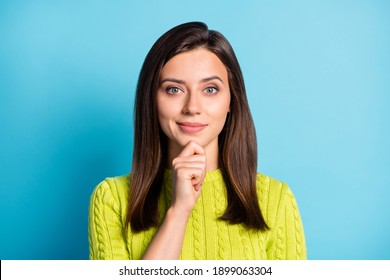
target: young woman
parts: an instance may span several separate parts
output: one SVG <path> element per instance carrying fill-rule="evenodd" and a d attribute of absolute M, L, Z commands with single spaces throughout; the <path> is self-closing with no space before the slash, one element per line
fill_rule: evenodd
<path fill-rule="evenodd" d="M 135 106 L 134 152 L 131 175 L 106 179 L 97 186 L 91 198 L 89 218 L 90 259 L 306 259 L 306 249 L 303 229 L 295 198 L 287 185 L 257 172 L 257 151 L 255 130 L 248 104 L 241 70 L 231 45 L 218 31 L 209 30 L 204 23 L 194 22 L 180 25 L 168 31 L 157 40 L 146 57 L 139 78 Z"/>

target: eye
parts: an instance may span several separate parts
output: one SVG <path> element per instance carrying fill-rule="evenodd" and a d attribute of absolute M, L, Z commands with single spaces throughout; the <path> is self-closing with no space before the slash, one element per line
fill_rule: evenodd
<path fill-rule="evenodd" d="M 171 95 L 176 95 L 176 94 L 180 93 L 181 89 L 177 87 L 168 87 L 166 90 L 167 93 Z"/>
<path fill-rule="evenodd" d="M 218 91 L 219 90 L 215 87 L 207 87 L 204 91 L 206 94 L 211 95 L 216 94 Z"/>

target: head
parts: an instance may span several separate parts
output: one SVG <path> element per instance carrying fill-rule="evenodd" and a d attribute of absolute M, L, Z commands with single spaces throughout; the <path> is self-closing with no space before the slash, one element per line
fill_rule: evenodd
<path fill-rule="evenodd" d="M 220 142 L 226 138 L 228 130 L 235 130 L 235 126 L 242 125 L 245 121 L 244 116 L 250 114 L 242 74 L 239 64 L 232 47 L 225 37 L 220 32 L 209 30 L 205 23 L 195 22 L 180 25 L 168 31 L 158 39 L 149 52 L 146 58 L 139 78 L 135 108 L 135 133 L 142 131 L 143 136 L 148 138 L 155 146 L 165 150 L 167 149 L 166 129 L 162 130 L 159 118 L 159 109 L 157 101 L 157 94 L 160 87 L 162 70 L 171 59 L 180 54 L 189 53 L 201 49 L 209 52 L 217 58 L 218 58 L 226 70 L 227 82 L 226 88 L 229 92 L 230 97 L 228 109 L 229 113 L 226 121 L 220 130 L 221 134 L 219 138 Z M 166 151 L 159 151 L 162 154 Z"/>
<path fill-rule="evenodd" d="M 168 146 L 168 166 L 170 169 L 170 164 L 190 141 L 194 141 L 204 147 L 207 155 L 207 171 L 218 169 L 218 137 L 225 124 L 226 118 L 230 108 L 230 92 L 227 72 L 226 68 L 216 55 L 203 47 L 184 52 L 177 55 L 170 59 L 164 66 L 161 72 L 159 86 L 156 97 L 157 101 L 157 109 L 159 117 L 159 124 L 164 134 L 167 138 Z"/>
<path fill-rule="evenodd" d="M 175 60 L 187 57 L 195 53 L 202 53 L 220 64 L 220 79 L 225 81 L 225 89 L 229 97 L 221 118 L 221 125 L 218 126 L 216 138 L 219 151 L 219 164 L 227 184 L 228 198 L 228 209 L 223 217 L 232 222 L 243 222 L 242 216 L 249 216 L 248 212 L 243 208 L 250 196 L 257 197 L 253 187 L 256 174 L 257 162 L 257 150 L 255 132 L 248 103 L 242 74 L 239 64 L 232 47 L 225 37 L 220 33 L 209 29 L 204 23 L 192 22 L 176 26 L 161 36 L 152 47 L 146 57 L 140 73 L 137 89 L 134 114 L 135 114 L 134 145 L 132 176 L 132 191 L 130 197 L 130 205 L 138 205 L 129 210 L 129 220 L 133 229 L 146 229 L 158 221 L 157 205 L 156 200 L 160 193 L 163 174 L 167 166 L 168 152 L 168 145 L 173 142 L 169 129 L 163 123 L 159 106 L 158 94 L 165 77 L 164 72 Z M 144 215 L 146 208 L 155 215 Z M 135 224 L 132 217 L 141 217 Z M 185 145 L 185 139 L 179 145 Z M 235 211 L 241 207 L 243 211 Z M 245 182 L 247 176 L 250 182 Z M 250 188 L 243 185 L 249 184 Z M 133 226 L 138 223 L 139 227 Z"/>

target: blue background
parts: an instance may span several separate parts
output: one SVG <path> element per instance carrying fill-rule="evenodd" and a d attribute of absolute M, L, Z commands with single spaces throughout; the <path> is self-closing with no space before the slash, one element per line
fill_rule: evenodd
<path fill-rule="evenodd" d="M 385 0 L 349 1 L 221 1 L 199 0 L 188 3 L 179 0 L 161 1 L 0 1 L 0 106 L 1 126 L 0 149 L 0 259 L 88 259 L 87 221 L 89 198 L 94 187 L 106 177 L 128 173 L 131 165 L 133 135 L 132 120 L 136 82 L 144 57 L 156 39 L 171 27 L 187 21 L 200 20 L 224 34 L 234 47 L 244 73 L 248 95 L 257 131 L 259 150 L 259 171 L 288 183 L 296 196 L 304 223 L 309 259 L 390 259 L 390 207 L 389 150 L 390 136 L 388 108 L 390 104 L 390 2 Z"/>

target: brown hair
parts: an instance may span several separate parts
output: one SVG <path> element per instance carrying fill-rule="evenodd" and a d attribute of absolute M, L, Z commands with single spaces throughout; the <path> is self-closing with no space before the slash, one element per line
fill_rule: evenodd
<path fill-rule="evenodd" d="M 137 86 L 134 115 L 134 145 L 130 192 L 126 223 L 126 229 L 129 224 L 135 233 L 157 225 L 160 217 L 158 209 L 158 199 L 160 195 L 167 157 L 167 140 L 159 125 L 156 101 L 156 94 L 159 82 L 160 73 L 164 65 L 175 55 L 201 47 L 206 49 L 217 55 L 228 71 L 229 84 L 231 95 L 230 111 L 223 129 L 218 137 L 219 145 L 219 163 L 226 186 L 228 205 L 226 211 L 220 218 L 234 224 L 242 223 L 248 228 L 266 230 L 268 227 L 261 213 L 256 191 L 257 157 L 257 147 L 255 130 L 248 103 L 242 73 L 237 59 L 231 46 L 225 37 L 217 31 L 209 30 L 206 24 L 199 22 L 191 22 L 177 26 L 163 34 L 155 43 L 147 55 L 141 70 Z"/>

